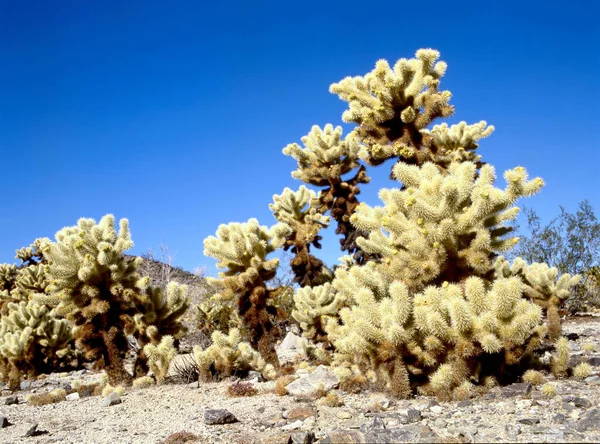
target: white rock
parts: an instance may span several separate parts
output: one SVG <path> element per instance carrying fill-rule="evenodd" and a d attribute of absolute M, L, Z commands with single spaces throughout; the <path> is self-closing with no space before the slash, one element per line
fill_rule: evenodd
<path fill-rule="evenodd" d="M 80 396 L 78 392 L 74 392 L 66 396 L 66 400 L 69 401 L 75 401 L 80 399 Z"/>
<path fill-rule="evenodd" d="M 320 389 L 328 391 L 337 387 L 339 383 L 339 380 L 331 370 L 323 365 L 320 365 L 313 373 L 303 376 L 289 384 L 286 388 L 288 393 L 295 396 L 302 395 L 309 395 Z"/>
<path fill-rule="evenodd" d="M 303 421 L 299 420 L 295 421 L 280 428 L 284 431 L 296 430 L 301 428 L 303 424 Z"/>
<path fill-rule="evenodd" d="M 430 411 L 435 414 L 439 414 L 442 413 L 443 409 L 441 406 L 434 406 L 430 408 Z"/>

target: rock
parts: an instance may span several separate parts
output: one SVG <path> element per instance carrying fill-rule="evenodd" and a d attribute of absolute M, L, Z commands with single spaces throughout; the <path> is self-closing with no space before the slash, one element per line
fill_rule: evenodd
<path fill-rule="evenodd" d="M 122 402 L 120 395 L 116 392 L 111 392 L 109 395 L 104 398 L 103 406 L 107 407 L 119 404 Z"/>
<path fill-rule="evenodd" d="M 530 393 L 532 389 L 532 385 L 529 383 L 514 383 L 507 386 L 501 388 L 501 394 L 503 398 L 507 398 L 526 395 Z"/>
<path fill-rule="evenodd" d="M 386 410 L 391 407 L 395 404 L 393 400 L 390 399 L 384 395 L 376 393 L 377 394 L 372 394 L 370 397 L 370 404 L 373 405 L 377 405 L 383 409 Z"/>
<path fill-rule="evenodd" d="M 287 431 L 296 430 L 301 428 L 303 424 L 303 421 L 299 420 L 297 420 L 282 427 L 280 428 L 284 431 Z"/>
<path fill-rule="evenodd" d="M 351 431 L 337 430 L 329 432 L 323 439 L 319 440 L 319 444 L 333 444 L 337 443 L 352 444 L 356 444 L 363 443 L 367 442 L 363 433 L 358 431 Z"/>
<path fill-rule="evenodd" d="M 519 421 L 518 422 L 525 425 L 533 425 L 541 423 L 539 418 L 521 418 L 517 420 Z"/>
<path fill-rule="evenodd" d="M 507 424 L 504 426 L 504 430 L 509 438 L 514 441 L 521 432 L 521 427 L 516 424 Z"/>
<path fill-rule="evenodd" d="M 25 437 L 29 437 L 34 436 L 39 433 L 38 432 L 37 430 L 38 424 L 36 423 L 34 423 L 30 425 L 23 436 Z"/>
<path fill-rule="evenodd" d="M 433 423 L 435 427 L 439 429 L 443 429 L 446 428 L 447 423 L 445 419 L 440 417 L 439 417 L 435 419 Z"/>
<path fill-rule="evenodd" d="M 303 347 L 303 339 L 291 332 L 289 332 L 284 339 L 280 345 L 276 348 L 276 352 L 278 357 L 281 364 L 284 364 L 289 362 L 293 362 L 299 359 L 303 359 L 307 357 Z"/>
<path fill-rule="evenodd" d="M 600 384 L 600 376 L 594 375 L 586 378 L 585 378 L 584 382 L 587 384 L 593 385 L 597 385 Z"/>
<path fill-rule="evenodd" d="M 435 414 L 439 414 L 443 412 L 443 408 L 441 406 L 437 405 L 436 405 L 432 407 L 431 406 L 430 411 Z"/>
<path fill-rule="evenodd" d="M 579 397 L 575 397 L 572 402 L 573 402 L 576 407 L 580 408 L 584 408 L 586 409 L 592 406 L 592 402 L 589 400 L 585 398 Z"/>
<path fill-rule="evenodd" d="M 590 429 L 599 428 L 600 426 L 600 408 L 595 408 L 586 412 L 581 419 L 579 419 L 575 425 L 575 429 L 580 432 L 584 432 Z"/>
<path fill-rule="evenodd" d="M 596 333 L 595 329 L 591 328 L 587 328 L 582 331 L 581 336 L 595 336 L 596 334 Z"/>
<path fill-rule="evenodd" d="M 257 411 L 257 412 L 262 414 L 263 413 L 265 412 L 266 408 L 267 407 L 262 406 L 258 408 Z"/>
<path fill-rule="evenodd" d="M 564 335 L 567 339 L 571 341 L 575 341 L 579 339 L 580 337 L 578 333 L 572 332 L 573 333 L 569 333 L 565 335 Z"/>
<path fill-rule="evenodd" d="M 281 343 L 278 348 L 281 351 L 299 350 L 303 350 L 303 339 L 299 336 L 298 336 L 291 332 L 288 333 L 285 337 Z"/>
<path fill-rule="evenodd" d="M 286 386 L 286 389 L 288 393 L 295 396 L 310 395 L 314 394 L 314 392 L 320 389 L 328 391 L 337 387 L 339 383 L 339 379 L 327 367 L 320 365 L 313 373 L 299 378 Z"/>
<path fill-rule="evenodd" d="M 21 381 L 20 385 L 20 389 L 23 390 L 27 390 L 31 388 L 32 388 L 32 382 L 27 380 L 23 381 Z"/>
<path fill-rule="evenodd" d="M 418 425 L 410 425 L 402 428 L 392 429 L 375 429 L 368 432 L 364 433 L 364 442 L 385 443 L 412 442 L 436 442 L 438 437 L 429 427 Z"/>
<path fill-rule="evenodd" d="M 592 365 L 593 366 L 600 366 L 600 356 L 592 356 L 594 357 L 589 357 L 587 360 L 588 364 Z"/>
<path fill-rule="evenodd" d="M 566 421 L 567 417 L 563 414 L 561 413 L 557 413 L 552 419 L 554 423 L 558 424 L 562 424 Z"/>
<path fill-rule="evenodd" d="M 341 410 L 343 411 L 338 411 L 336 416 L 340 419 L 344 420 L 346 419 L 350 419 L 352 418 L 352 414 L 349 412 L 345 411 Z"/>
<path fill-rule="evenodd" d="M 308 432 L 299 432 L 291 434 L 291 435 L 290 439 L 292 444 L 311 444 L 315 442 L 316 438 L 314 432 L 310 431 Z"/>
<path fill-rule="evenodd" d="M 469 400 L 462 400 L 457 403 L 457 407 L 462 408 L 471 407 L 473 404 L 473 402 Z"/>
<path fill-rule="evenodd" d="M 75 401 L 80 399 L 80 396 L 78 392 L 74 392 L 66 396 L 66 400 L 69 401 Z"/>
<path fill-rule="evenodd" d="M 412 423 L 419 422 L 422 420 L 422 416 L 420 411 L 416 409 L 410 408 L 406 411 L 407 420 L 408 418 L 408 423 Z"/>
<path fill-rule="evenodd" d="M 261 373 L 256 371 L 249 371 L 247 376 L 246 379 L 246 380 L 256 382 L 264 382 L 264 379 Z"/>
<path fill-rule="evenodd" d="M 12 395 L 5 398 L 4 398 L 3 402 L 6 406 L 19 404 L 19 401 L 17 396 L 16 395 Z"/>
<path fill-rule="evenodd" d="M 282 417 L 291 421 L 298 420 L 304 420 L 310 417 L 314 417 L 316 413 L 314 407 L 299 407 L 301 408 L 296 408 L 289 411 L 283 413 Z"/>
<path fill-rule="evenodd" d="M 291 442 L 291 437 L 289 433 L 278 433 L 280 434 L 271 435 L 262 439 L 260 443 L 267 444 L 290 444 Z"/>
<path fill-rule="evenodd" d="M 5 416 L 0 416 L 0 429 L 3 428 L 7 427 L 10 425 L 11 425 L 8 420 Z"/>
<path fill-rule="evenodd" d="M 238 420 L 232 413 L 225 409 L 209 409 L 204 412 L 204 418 L 205 424 L 210 425 L 217 425 L 228 424 L 238 422 Z"/>
<path fill-rule="evenodd" d="M 0 391 L 0 396 L 4 397 L 5 396 L 10 396 L 12 393 L 12 391 L 7 389 L 4 389 Z"/>

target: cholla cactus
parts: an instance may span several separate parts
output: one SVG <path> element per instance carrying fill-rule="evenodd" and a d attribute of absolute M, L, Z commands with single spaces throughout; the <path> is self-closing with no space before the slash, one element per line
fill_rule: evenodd
<path fill-rule="evenodd" d="M 150 368 L 156 378 L 158 384 L 162 384 L 166 376 L 167 376 L 170 364 L 176 354 L 176 349 L 174 345 L 174 338 L 169 335 L 165 335 L 157 345 L 149 343 L 144 346 L 144 353 L 146 354 Z"/>
<path fill-rule="evenodd" d="M 316 197 L 316 193 L 302 185 L 297 193 L 286 187 L 282 195 L 273 195 L 274 203 L 269 206 L 275 217 L 279 222 L 287 224 L 293 231 L 287 238 L 283 248 L 286 251 L 291 248 L 291 252 L 295 255 L 290 264 L 295 276 L 295 281 L 301 286 L 315 286 L 332 279 L 332 273 L 326 268 L 321 260 L 310 254 L 310 245 L 321 249 L 319 231 L 329 225 L 329 218 L 322 215 L 310 204 Z"/>
<path fill-rule="evenodd" d="M 518 278 L 496 280 L 490 287 L 481 278 L 469 277 L 462 285 L 445 283 L 441 286 L 429 286 L 419 293 L 412 295 L 407 285 L 398 280 L 390 283 L 377 268 L 371 265 L 368 275 L 358 273 L 355 268 L 334 280 L 334 284 L 345 299 L 354 300 L 354 304 L 341 310 L 341 324 L 331 317 L 326 328 L 338 355 L 361 366 L 365 370 L 374 369 L 379 383 L 398 395 L 405 397 L 421 386 L 423 391 L 447 396 L 467 381 L 482 383 L 487 375 L 503 378 L 502 366 L 514 365 L 531 356 L 546 331 L 541 324 L 541 308 L 522 298 L 523 286 Z"/>
<path fill-rule="evenodd" d="M 211 236 L 204 240 L 204 254 L 219 259 L 217 266 L 225 271 L 219 272 L 219 279 L 208 279 L 217 286 L 225 299 L 236 299 L 239 314 L 251 335 L 250 341 L 253 347 L 256 347 L 267 361 L 274 365 L 278 365 L 277 356 L 274 349 L 275 337 L 269 311 L 269 300 L 271 291 L 267 287 L 267 282 L 275 277 L 279 261 L 278 259 L 267 259 L 268 255 L 284 245 L 292 230 L 287 224 L 279 223 L 269 228 L 260 225 L 256 219 L 251 219 L 246 223 L 232 223 L 219 226 L 216 237 Z"/>
<path fill-rule="evenodd" d="M 294 295 L 295 308 L 291 316 L 298 322 L 302 331 L 302 335 L 307 338 L 319 342 L 327 342 L 327 335 L 325 331 L 325 327 L 328 317 L 337 317 L 340 309 L 343 305 L 343 301 L 338 296 L 333 289 L 330 283 L 326 283 L 315 287 L 307 287 L 298 289 Z"/>
<path fill-rule="evenodd" d="M 265 361 L 259 352 L 252 348 L 250 344 L 242 341 L 240 333 L 238 329 L 230 329 L 228 336 L 219 331 L 213 332 L 212 337 L 213 344 L 203 351 L 197 345 L 193 350 L 195 360 L 200 370 L 201 376 L 205 379 L 210 379 L 216 376 L 221 377 L 229 376 L 235 372 L 243 372 L 251 370 L 259 371 L 267 379 L 274 379 L 276 376 L 276 372 L 273 366 Z"/>
<path fill-rule="evenodd" d="M 544 263 L 533 263 L 528 265 L 524 260 L 518 257 L 514 260 L 512 266 L 503 256 L 499 256 L 494 265 L 495 275 L 499 277 L 519 276 L 525 284 L 524 291 L 526 296 L 545 310 L 547 315 L 549 330 L 549 336 L 552 341 L 556 341 L 561 336 L 561 324 L 559 310 L 570 295 L 573 287 L 581 281 L 581 275 L 570 276 L 567 272 L 559 276 L 558 268 L 549 266 Z"/>
<path fill-rule="evenodd" d="M 372 208 L 362 203 L 350 220 L 360 229 L 369 233 L 368 238 L 358 240 L 358 244 L 367 252 L 383 256 L 382 265 L 387 280 L 402 279 L 411 290 L 420 291 L 426 284 L 440 284 L 445 281 L 457 282 L 473 274 L 483 276 L 490 272 L 495 251 L 504 251 L 514 246 L 518 239 L 503 237 L 513 230 L 503 223 L 514 219 L 519 211 L 513 205 L 517 198 L 534 194 L 541 188 L 543 181 L 539 178 L 529 181 L 524 168 L 519 167 L 504 173 L 508 184 L 504 191 L 492 186 L 496 176 L 493 167 L 485 164 L 478 173 L 473 162 L 452 163 L 446 175 L 442 174 L 435 164 L 427 163 L 418 167 L 399 162 L 393 169 L 395 178 L 403 183 L 405 189 L 382 189 L 379 194 L 386 206 Z"/>
<path fill-rule="evenodd" d="M 361 262 L 365 259 L 355 243 L 356 239 L 361 233 L 349 222 L 349 218 L 358 204 L 357 196 L 360 192 L 359 185 L 370 182 L 365 167 L 360 165 L 358 156 L 361 146 L 353 133 L 341 140 L 342 128 L 329 124 L 322 130 L 317 126 L 313 126 L 310 133 L 302 138 L 304 148 L 295 143 L 287 145 L 282 152 L 298 161 L 298 169 L 292 173 L 292 177 L 299 179 L 308 184 L 324 188 L 319 193 L 317 199 L 311 200 L 309 211 L 316 215 L 324 215 L 328 210 L 337 224 L 336 233 L 344 235 L 340 242 L 343 250 L 355 255 L 356 259 Z M 341 178 L 354 170 L 357 172 L 350 178 Z"/>
<path fill-rule="evenodd" d="M 115 228 L 114 215 L 106 215 L 98 224 L 92 219 L 79 219 L 77 226 L 64 228 L 56 234 L 56 242 L 48 243 L 44 248 L 44 253 L 48 259 L 47 273 L 50 279 L 49 291 L 60 298 L 60 304 L 57 310 L 75 325 L 74 335 L 78 346 L 85 351 L 86 358 L 94 360 L 97 367 L 106 369 L 112 386 L 121 381 L 129 382 L 131 377 L 123 367 L 123 359 L 128 347 L 126 335 L 134 332 L 135 326 L 133 319 L 139 305 L 150 302 L 146 293 L 148 278 L 141 278 L 136 270 L 142 259 L 127 260 L 122 253 L 133 246 L 127 220 L 121 219 L 118 235 Z"/>
<path fill-rule="evenodd" d="M 236 301 L 232 299 L 223 299 L 223 294 L 217 294 L 212 296 L 208 299 L 195 306 L 196 314 L 196 322 L 199 330 L 210 337 L 214 331 L 220 331 L 226 333 L 232 328 L 236 328 L 242 332 L 242 336 L 249 339 L 249 333 L 244 327 L 244 325 L 237 311 Z"/>
<path fill-rule="evenodd" d="M 72 328 L 66 319 L 60 319 L 45 305 L 31 300 L 27 302 L 10 303 L 8 314 L 2 317 L 0 321 L 0 364 L 3 369 L 4 379 L 8 381 L 12 389 L 18 388 L 22 376 L 32 377 L 42 373 L 49 373 L 65 365 L 69 357 L 73 358 L 72 339 Z"/>
<path fill-rule="evenodd" d="M 439 83 L 447 68 L 446 62 L 438 61 L 439 52 L 431 49 L 417 50 L 415 59 L 399 59 L 392 69 L 386 60 L 379 60 L 376 64 L 375 69 L 363 77 L 347 77 L 341 81 L 331 85 L 330 91 L 349 103 L 349 109 L 343 113 L 342 118 L 345 122 L 355 122 L 358 126 L 353 132 L 364 145 L 361 151 L 361 158 L 371 165 L 378 165 L 391 158 L 398 157 L 407 162 L 421 164 L 431 157 L 435 148 L 428 148 L 427 134 L 421 131 L 428 127 L 436 118 L 452 116 L 454 109 L 449 103 L 451 95 L 449 91 L 439 91 Z"/>
<path fill-rule="evenodd" d="M 133 316 L 136 328 L 135 336 L 141 349 L 134 365 L 134 376 L 142 376 L 146 374 L 148 369 L 146 362 L 146 344 L 159 345 L 165 336 L 169 336 L 173 340 L 178 342 L 188 330 L 182 323 L 183 317 L 190 306 L 190 302 L 187 296 L 187 286 L 172 282 L 168 282 L 165 295 L 163 289 L 158 287 L 148 287 L 147 292 L 148 297 L 146 302 L 136 307 L 139 312 Z"/>

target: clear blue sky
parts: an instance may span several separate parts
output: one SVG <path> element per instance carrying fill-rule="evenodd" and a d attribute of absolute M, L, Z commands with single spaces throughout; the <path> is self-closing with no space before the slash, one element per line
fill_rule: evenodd
<path fill-rule="evenodd" d="M 410 58 L 418 48 L 435 47 L 449 66 L 441 87 L 452 91 L 456 114 L 449 122 L 486 120 L 497 127 L 495 133 L 481 143 L 480 154 L 497 168 L 499 178 L 504 170 L 521 165 L 548 183 L 540 194 L 521 203 L 534 208 L 545 221 L 558 214 L 560 204 L 572 212 L 585 197 L 600 215 L 600 139 L 597 108 L 600 101 L 600 1 L 444 1 L 414 2 L 253 1 L 223 2 L 222 6 L 199 1 L 0 1 L 0 262 L 13 262 L 14 250 L 42 236 L 52 237 L 62 227 L 75 224 L 79 216 L 98 219 L 108 212 L 129 219 L 135 246 L 130 252 L 137 255 L 166 243 L 175 257 L 174 264 L 190 270 L 204 264 L 212 275 L 216 273 L 215 260 L 203 256 L 203 239 L 214 234 L 219 224 L 256 217 L 265 226 L 275 222 L 267 206 L 284 188 L 301 186 L 290 175 L 296 161 L 280 153 L 283 147 L 307 134 L 312 125 L 339 124 L 346 103 L 328 92 L 329 85 L 349 75 L 362 75 L 371 70 L 378 59 Z M 363 201 L 378 205 L 377 190 L 388 185 L 389 165 L 369 170 L 373 180 L 360 195 Z M 331 265 L 340 256 L 335 235 L 327 234 L 322 258 Z"/>

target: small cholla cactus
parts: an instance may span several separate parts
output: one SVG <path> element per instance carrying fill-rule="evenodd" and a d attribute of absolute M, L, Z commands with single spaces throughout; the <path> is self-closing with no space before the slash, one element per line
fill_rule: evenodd
<path fill-rule="evenodd" d="M 274 379 L 276 375 L 276 371 L 272 365 L 267 363 L 261 356 L 259 352 L 252 348 L 250 344 L 241 340 L 240 332 L 236 329 L 232 329 L 227 336 L 218 331 L 213 332 L 212 336 L 213 344 L 205 350 L 201 350 L 197 345 L 193 350 L 195 360 L 198 366 L 202 378 L 209 380 L 215 377 L 223 377 L 231 375 L 233 372 L 254 370 L 261 372 L 266 379 Z"/>
<path fill-rule="evenodd" d="M 149 366 L 156 378 L 158 384 L 162 384 L 167 376 L 170 364 L 176 354 L 176 350 L 174 346 L 174 338 L 168 335 L 163 337 L 158 345 L 148 344 L 144 347 L 144 351 L 148 359 Z"/>
<path fill-rule="evenodd" d="M 580 363 L 580 364 L 576 366 L 573 370 L 573 376 L 575 379 L 582 380 L 586 378 L 591 375 L 592 371 L 592 368 L 590 364 L 586 363 Z"/>

